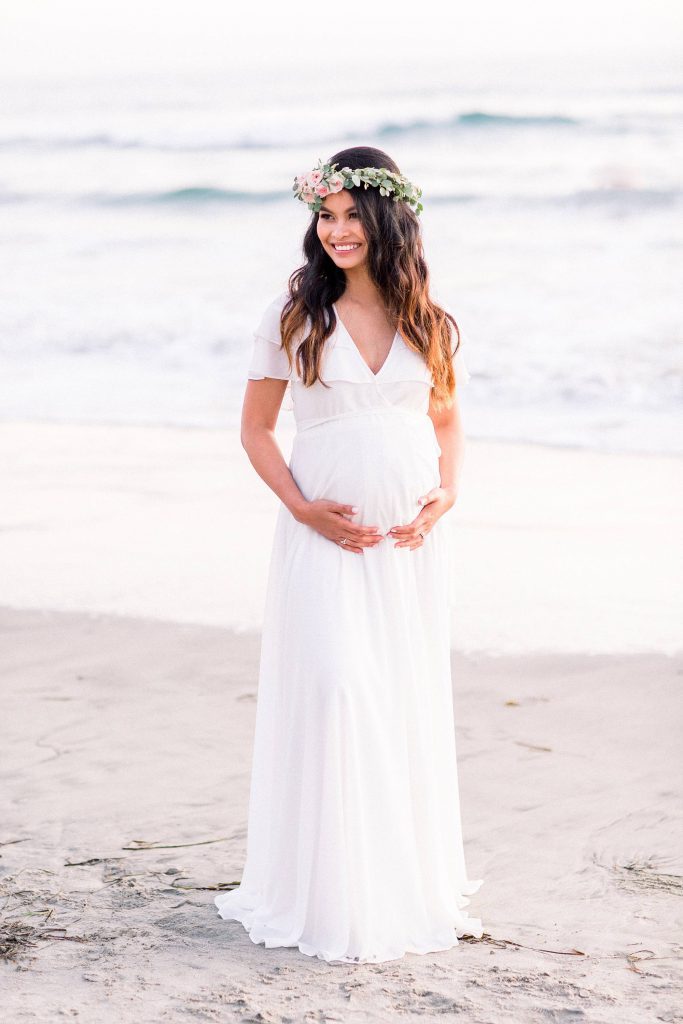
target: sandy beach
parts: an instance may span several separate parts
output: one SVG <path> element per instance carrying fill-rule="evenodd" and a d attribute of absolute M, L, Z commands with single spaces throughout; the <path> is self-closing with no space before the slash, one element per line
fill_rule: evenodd
<path fill-rule="evenodd" d="M 394 1021 L 437 1013 L 442 1020 L 634 1022 L 680 1020 L 681 893 L 680 614 L 675 591 L 681 496 L 679 464 L 674 458 L 606 455 L 538 446 L 469 442 L 461 497 L 451 516 L 458 570 L 453 592 L 453 681 L 465 849 L 472 876 L 486 880 L 470 907 L 485 924 L 482 940 L 464 939 L 451 951 L 376 965 L 328 965 L 291 950 L 267 950 L 252 943 L 239 923 L 220 921 L 213 906 L 214 892 L 239 880 L 243 859 L 259 647 L 259 618 L 276 500 L 252 471 L 236 437 L 224 432 L 15 423 L 0 429 L 6 497 L 0 512 L 0 550 L 3 722 L 0 853 L 0 971 L 4 1012 L 12 1021 L 324 1021 Z"/>

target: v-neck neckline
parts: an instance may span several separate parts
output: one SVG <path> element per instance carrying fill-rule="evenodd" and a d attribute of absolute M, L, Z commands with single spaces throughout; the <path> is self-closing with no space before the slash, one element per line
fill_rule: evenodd
<path fill-rule="evenodd" d="M 337 309 L 336 303 L 331 303 L 334 310 L 337 321 L 347 336 L 363 365 L 372 378 L 376 379 L 381 375 L 392 356 L 399 334 L 398 330 L 395 333 L 390 348 L 384 361 L 376 373 L 373 371 L 364 358 L 359 348 L 341 318 Z"/>

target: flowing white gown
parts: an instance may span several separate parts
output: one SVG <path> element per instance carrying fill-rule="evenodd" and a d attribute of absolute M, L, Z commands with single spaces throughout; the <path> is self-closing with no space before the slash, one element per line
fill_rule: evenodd
<path fill-rule="evenodd" d="M 264 615 L 249 807 L 246 863 L 239 887 L 214 897 L 221 918 L 241 921 L 253 941 L 269 947 L 290 946 L 327 961 L 374 963 L 451 948 L 462 935 L 482 936 L 482 922 L 463 910 L 484 881 L 467 878 L 461 827 L 450 667 L 450 549 L 446 517 L 439 519 L 419 549 L 397 548 L 389 537 L 361 555 L 348 551 L 297 520 L 281 504 L 275 528 Z M 427 410 L 432 379 L 425 361 L 396 334 L 387 360 L 374 375 L 340 319 L 325 345 L 320 382 L 307 389 L 292 372 L 280 344 L 279 317 L 288 293 L 282 293 L 268 307 L 255 333 L 249 378 L 287 378 L 297 427 L 289 467 L 306 499 L 326 498 L 360 507 L 353 520 L 387 530 L 410 521 L 419 513 L 418 497 L 439 483 L 439 445 Z M 453 362 L 458 385 L 469 379 L 461 344 Z"/>

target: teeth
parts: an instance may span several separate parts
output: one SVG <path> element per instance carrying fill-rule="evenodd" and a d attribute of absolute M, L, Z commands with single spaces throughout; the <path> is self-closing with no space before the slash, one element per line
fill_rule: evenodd
<path fill-rule="evenodd" d="M 356 243 L 351 245 L 334 245 L 335 251 L 349 251 L 358 247 L 360 243 Z"/>

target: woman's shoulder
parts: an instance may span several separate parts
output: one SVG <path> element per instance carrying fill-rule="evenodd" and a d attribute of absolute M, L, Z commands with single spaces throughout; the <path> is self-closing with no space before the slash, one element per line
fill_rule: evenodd
<path fill-rule="evenodd" d="M 274 342 L 280 343 L 281 335 L 280 327 L 282 311 L 289 297 L 289 291 L 283 291 L 275 296 L 264 309 L 257 327 L 254 333 L 259 336 Z"/>
<path fill-rule="evenodd" d="M 270 306 L 277 310 L 280 313 L 291 296 L 289 290 L 285 290 L 278 293 L 271 301 Z"/>

